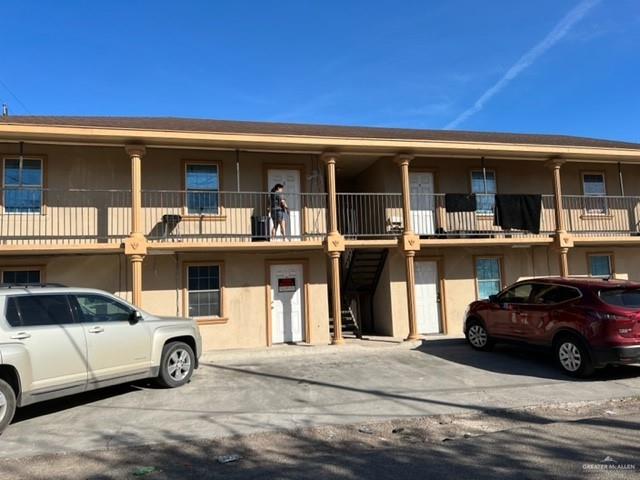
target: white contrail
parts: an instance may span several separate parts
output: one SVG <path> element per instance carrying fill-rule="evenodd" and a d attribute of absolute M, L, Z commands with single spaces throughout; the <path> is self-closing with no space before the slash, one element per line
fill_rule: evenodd
<path fill-rule="evenodd" d="M 456 127 L 474 114 L 481 110 L 487 102 L 504 88 L 525 69 L 531 65 L 535 60 L 543 54 L 566 35 L 572 27 L 588 13 L 601 0 L 583 0 L 566 15 L 543 40 L 527 52 L 514 64 L 509 69 L 500 79 L 500 80 L 487 90 L 473 105 L 444 127 L 446 129 L 452 129 Z"/>

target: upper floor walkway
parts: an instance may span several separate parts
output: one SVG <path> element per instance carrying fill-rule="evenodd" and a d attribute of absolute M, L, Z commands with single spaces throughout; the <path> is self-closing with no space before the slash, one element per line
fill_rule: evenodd
<path fill-rule="evenodd" d="M 565 231 L 577 242 L 640 242 L 640 146 L 568 137 L 525 136 L 361 129 L 212 122 L 153 122 L 149 119 L 73 119 L 37 118 L 0 121 L 2 183 L 0 195 L 0 252 L 119 250 L 134 233 L 152 248 L 169 250 L 219 248 L 321 248 L 333 227 L 352 245 L 395 244 L 407 229 L 418 235 L 422 244 L 453 245 L 472 243 L 495 244 L 549 242 Z M 495 205 L 503 194 L 537 194 L 540 203 L 534 229 L 511 228 L 496 220 Z M 273 185 L 284 184 L 285 212 L 274 212 Z M 470 194 L 472 207 L 452 208 L 451 194 Z M 323 152 L 340 151 L 331 176 L 323 160 Z M 412 158 L 407 171 L 400 169 L 396 155 L 410 150 Z M 281 217 L 284 229 L 273 228 Z M 562 167 L 549 168 L 551 162 Z"/>
<path fill-rule="evenodd" d="M 169 244 L 177 249 L 195 244 L 210 245 L 222 244 L 260 247 L 268 243 L 280 244 L 284 248 L 293 243 L 323 244 L 328 232 L 328 193 L 284 193 L 289 210 L 283 213 L 285 232 L 274 230 L 274 216 L 271 206 L 272 192 L 242 192 L 178 190 L 141 190 L 142 233 L 150 244 Z M 0 214 L 0 246 L 28 246 L 33 249 L 43 246 L 76 249 L 85 244 L 116 248 L 130 235 L 133 208 L 131 190 L 5 188 L 1 193 L 2 207 Z M 424 243 L 435 242 L 445 245 L 456 240 L 481 240 L 485 243 L 507 243 L 524 239 L 541 242 L 550 241 L 557 232 L 556 202 L 553 195 L 541 195 L 540 225 L 539 232 L 503 228 L 496 224 L 493 208 L 495 194 L 475 194 L 477 207 L 474 211 L 449 211 L 447 207 L 444 193 L 410 195 L 412 229 Z M 563 195 L 560 210 L 567 233 L 573 235 L 578 242 L 586 240 L 603 241 L 623 238 L 640 241 L 640 197 L 620 196 Z M 404 233 L 402 194 L 373 192 L 351 193 L 336 193 L 338 230 L 348 242 L 396 241 Z"/>

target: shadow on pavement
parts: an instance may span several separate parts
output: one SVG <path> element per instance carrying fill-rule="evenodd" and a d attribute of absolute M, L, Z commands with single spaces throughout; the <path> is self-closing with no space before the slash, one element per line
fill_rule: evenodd
<path fill-rule="evenodd" d="M 184 436 L 173 433 L 166 433 L 167 444 L 112 450 L 101 450 L 63 456 L 44 456 L 24 461 L 9 460 L 0 462 L 0 469 L 12 479 L 31 478 L 74 478 L 99 479 L 132 478 L 145 468 L 152 479 L 210 479 L 223 478 L 229 480 L 273 478 L 292 479 L 401 479 L 408 478 L 431 479 L 454 478 L 492 479 L 499 478 L 551 478 L 578 479 L 585 478 L 584 464 L 600 464 L 608 456 L 624 462 L 638 461 L 640 450 L 636 443 L 638 423 L 621 419 L 592 422 L 588 419 L 569 423 L 562 429 L 545 426 L 508 429 L 491 434 L 469 437 L 457 436 L 445 442 L 440 439 L 428 440 L 429 432 L 418 431 L 413 435 L 396 435 L 373 426 L 365 434 L 351 427 L 346 434 L 330 429 L 281 432 L 243 437 L 233 437 L 207 442 L 195 442 Z M 239 459 L 222 465 L 217 459 L 225 455 L 239 455 Z M 614 475 L 605 478 L 624 478 Z"/>
<path fill-rule="evenodd" d="M 451 362 L 495 373 L 511 375 L 517 375 L 557 380 L 595 381 L 618 380 L 640 376 L 640 366 L 610 366 L 606 368 L 597 370 L 593 376 L 584 380 L 577 380 L 562 373 L 556 365 L 550 352 L 521 345 L 505 344 L 497 344 L 491 352 L 473 350 L 464 339 L 436 339 L 423 341 L 421 345 L 413 350 Z"/>
<path fill-rule="evenodd" d="M 95 402 L 129 393 L 144 388 L 157 388 L 150 379 L 136 382 L 113 386 L 87 392 L 29 405 L 18 409 L 12 422 L 14 424 L 27 420 L 81 406 L 88 405 Z"/>

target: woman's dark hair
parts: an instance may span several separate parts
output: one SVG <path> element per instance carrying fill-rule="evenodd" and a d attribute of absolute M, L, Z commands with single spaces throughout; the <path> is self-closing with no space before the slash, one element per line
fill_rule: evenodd
<path fill-rule="evenodd" d="M 279 189 L 285 187 L 282 184 L 278 183 L 274 185 L 274 186 L 271 190 L 271 192 L 275 192 Z"/>

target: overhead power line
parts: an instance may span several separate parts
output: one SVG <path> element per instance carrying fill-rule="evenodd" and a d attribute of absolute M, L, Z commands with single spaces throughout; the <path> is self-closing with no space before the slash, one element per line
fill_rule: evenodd
<path fill-rule="evenodd" d="M 12 91 L 0 78 L 0 84 L 16 101 L 25 111 L 27 114 L 31 114 L 30 110 L 27 107 Z"/>

